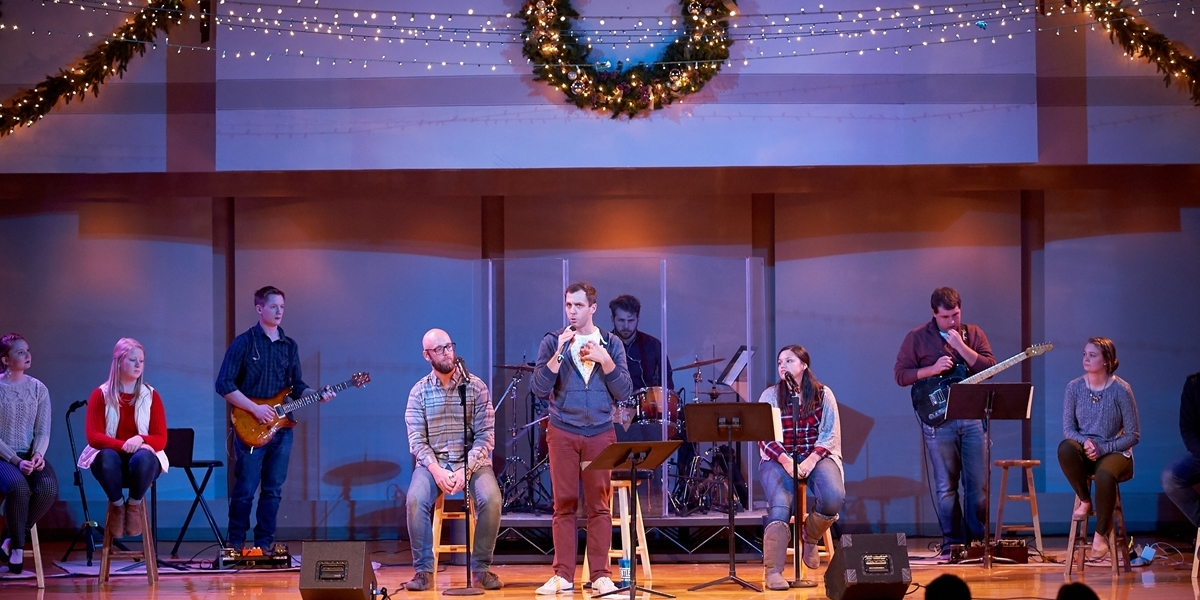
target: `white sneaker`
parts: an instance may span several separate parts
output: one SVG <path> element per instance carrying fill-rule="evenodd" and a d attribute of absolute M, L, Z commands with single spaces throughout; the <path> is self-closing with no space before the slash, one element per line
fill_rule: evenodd
<path fill-rule="evenodd" d="M 536 594 L 541 595 L 552 595 L 562 593 L 573 593 L 573 583 L 557 575 L 553 575 L 545 584 L 536 589 Z M 610 580 L 609 584 L 612 585 Z"/>
<path fill-rule="evenodd" d="M 618 588 L 609 577 L 600 577 L 592 582 L 591 591 L 593 597 L 602 595 L 616 590 Z"/>

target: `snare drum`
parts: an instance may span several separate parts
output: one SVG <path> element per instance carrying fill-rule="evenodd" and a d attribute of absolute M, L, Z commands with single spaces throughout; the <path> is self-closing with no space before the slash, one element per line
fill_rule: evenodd
<path fill-rule="evenodd" d="M 659 386 L 654 386 L 640 389 L 634 392 L 632 399 L 635 401 L 638 412 L 638 420 L 647 423 L 660 423 L 665 419 L 668 425 L 668 440 L 676 435 L 678 429 L 680 412 L 680 403 L 678 395 L 672 390 L 666 390 Z"/>

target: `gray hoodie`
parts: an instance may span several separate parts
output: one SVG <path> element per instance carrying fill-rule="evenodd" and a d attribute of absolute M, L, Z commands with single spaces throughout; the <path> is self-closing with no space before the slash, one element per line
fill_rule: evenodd
<path fill-rule="evenodd" d="M 541 341 L 531 383 L 532 391 L 536 397 L 548 400 L 550 421 L 558 428 L 573 433 L 590 437 L 604 432 L 612 428 L 612 409 L 615 401 L 628 399 L 631 394 L 632 385 L 628 370 L 624 346 L 613 333 L 601 331 L 601 345 L 608 351 L 616 366 L 611 373 L 606 374 L 597 366 L 589 382 L 585 380 L 572 359 L 564 358 L 558 373 L 552 372 L 546 365 L 558 352 L 558 337 L 564 331 L 565 327 L 546 334 Z"/>

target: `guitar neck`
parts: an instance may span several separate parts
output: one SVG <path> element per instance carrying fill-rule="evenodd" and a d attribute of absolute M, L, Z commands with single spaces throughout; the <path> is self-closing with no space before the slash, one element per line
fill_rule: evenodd
<path fill-rule="evenodd" d="M 278 410 L 282 414 L 286 414 L 309 405 L 320 400 L 321 394 L 319 391 L 290 402 L 280 405 Z M 351 379 L 342 382 L 331 387 L 333 392 L 339 392 L 353 385 L 353 380 Z"/>
<path fill-rule="evenodd" d="M 1006 360 L 967 378 L 958 383 L 963 384 L 973 384 L 978 383 L 999 373 L 1029 358 L 1030 354 L 1027 352 L 1021 352 Z"/>

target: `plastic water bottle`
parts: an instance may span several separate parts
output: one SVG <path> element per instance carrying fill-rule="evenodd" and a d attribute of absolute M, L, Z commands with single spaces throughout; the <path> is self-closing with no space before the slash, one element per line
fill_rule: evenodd
<path fill-rule="evenodd" d="M 631 568 L 631 563 L 630 559 L 621 557 L 618 562 L 619 568 L 619 574 L 622 587 L 628 587 L 630 584 Z"/>

